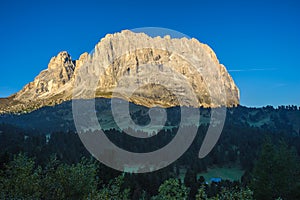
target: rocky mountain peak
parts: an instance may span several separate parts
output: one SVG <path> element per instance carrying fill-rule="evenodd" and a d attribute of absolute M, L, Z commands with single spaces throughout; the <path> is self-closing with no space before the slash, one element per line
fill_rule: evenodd
<path fill-rule="evenodd" d="M 71 66 L 72 64 L 72 59 L 68 52 L 67 51 L 63 51 L 56 54 L 58 55 L 51 58 L 49 63 L 48 65 L 48 69 L 51 70 L 55 70 L 59 67 L 66 66 Z"/>
<path fill-rule="evenodd" d="M 79 98 L 93 98 L 94 94 L 89 96 L 88 91 L 92 84 L 93 78 L 98 77 L 98 82 L 96 88 L 96 97 L 112 98 L 111 94 L 116 87 L 120 91 L 127 91 L 131 88 L 139 88 L 131 95 L 122 94 L 120 97 L 131 102 L 149 107 L 156 106 L 168 107 L 179 105 L 193 106 L 198 107 L 235 106 L 239 104 L 239 91 L 233 80 L 227 71 L 224 65 L 220 64 L 215 53 L 208 45 L 201 43 L 195 39 L 163 37 L 151 37 L 143 33 L 135 33 L 128 30 L 125 30 L 119 33 L 108 34 L 96 45 L 92 55 L 85 52 L 80 56 L 78 60 L 73 60 L 67 51 L 60 52 L 55 56 L 51 58 L 47 69 L 43 70 L 33 81 L 25 85 L 23 89 L 7 99 L 0 99 L 0 113 L 7 112 L 21 112 L 25 110 L 33 110 L 43 106 L 57 104 L 72 98 L 74 86 L 82 85 L 82 88 L 78 87 L 80 94 L 84 94 Z M 193 103 L 185 97 L 194 96 L 198 101 Z M 87 69 L 84 63 L 93 63 Z"/>
<path fill-rule="evenodd" d="M 86 52 L 82 53 L 84 54 L 81 54 L 78 60 L 76 60 L 76 66 L 77 68 L 84 64 L 84 62 L 86 62 L 89 56 L 90 55 Z"/>
<path fill-rule="evenodd" d="M 220 64 L 215 53 L 208 45 L 201 43 L 194 38 L 190 39 L 184 38 L 172 38 L 169 36 L 162 37 L 158 36 L 153 38 L 143 33 L 135 33 L 128 30 L 125 30 L 119 33 L 108 34 L 96 45 L 95 50 L 92 56 L 89 60 L 91 64 L 88 68 L 82 69 L 82 73 L 79 76 L 78 69 L 76 75 L 79 80 L 75 85 L 79 84 L 77 98 L 93 98 L 94 93 L 90 93 L 94 83 L 92 81 L 95 77 L 99 78 L 99 82 L 96 88 L 96 96 L 110 98 L 112 93 L 117 89 L 121 93 L 118 97 L 125 99 L 129 101 L 149 107 L 157 106 L 167 107 L 181 105 L 199 107 L 235 106 L 239 104 L 239 91 L 232 78 L 228 73 L 224 65 Z M 198 100 L 193 102 L 188 98 L 193 96 Z M 136 90 L 133 94 L 129 90 Z"/>
<path fill-rule="evenodd" d="M 52 57 L 48 65 L 48 70 L 53 72 L 50 73 L 54 73 L 59 72 L 59 78 L 63 80 L 62 81 L 66 82 L 66 81 L 70 80 L 73 75 L 73 74 L 75 67 L 75 63 L 67 51 L 61 51 L 63 52 L 59 52 L 57 56 Z"/>
<path fill-rule="evenodd" d="M 61 90 L 63 86 L 67 84 L 73 77 L 74 72 L 75 68 L 75 61 L 73 61 L 71 57 L 67 51 L 62 51 L 57 54 L 57 56 L 52 57 L 49 62 L 48 68 L 44 70 L 36 77 L 35 77 L 34 81 L 24 86 L 24 88 L 15 95 L 15 100 L 26 102 L 32 101 L 32 99 L 44 99 L 54 95 Z"/>

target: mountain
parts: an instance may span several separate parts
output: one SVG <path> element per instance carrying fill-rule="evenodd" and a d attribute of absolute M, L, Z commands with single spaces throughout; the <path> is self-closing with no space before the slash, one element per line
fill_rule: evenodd
<path fill-rule="evenodd" d="M 48 65 L 48 68 L 40 72 L 40 73 L 34 80 L 23 87 L 23 89 L 7 98 L 0 99 L 0 113 L 11 112 L 23 112 L 35 110 L 46 105 L 53 105 L 58 104 L 70 98 L 64 94 L 72 87 L 72 83 L 74 78 L 74 74 L 75 68 L 81 65 L 87 57 L 88 53 L 83 53 L 78 60 L 73 61 L 71 57 L 66 51 L 62 51 L 56 57 L 52 57 Z"/>
<path fill-rule="evenodd" d="M 220 64 L 215 54 L 211 48 L 195 39 L 162 37 L 153 38 L 143 33 L 136 33 L 126 30 L 119 33 L 106 35 L 95 47 L 93 54 L 83 53 L 78 60 L 72 60 L 71 56 L 65 51 L 61 52 L 50 60 L 47 69 L 42 71 L 33 81 L 25 85 L 23 89 L 7 98 L 0 99 L 0 113 L 32 111 L 44 106 L 55 105 L 73 99 L 88 99 L 96 97 L 103 97 L 107 98 L 116 97 L 121 98 L 139 105 L 150 107 L 156 106 L 169 107 L 180 105 L 196 107 L 217 107 L 222 106 L 233 107 L 239 105 L 239 91 L 224 65 Z"/>

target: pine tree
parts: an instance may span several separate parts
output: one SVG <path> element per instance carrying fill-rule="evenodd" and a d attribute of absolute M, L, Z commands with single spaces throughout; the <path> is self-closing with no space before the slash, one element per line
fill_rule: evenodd
<path fill-rule="evenodd" d="M 275 148 L 275 146 L 268 139 L 263 146 L 261 154 L 255 166 L 253 173 L 252 187 L 254 192 L 255 199 L 273 199 L 277 198 L 290 199 L 295 199 L 295 197 L 299 197 L 299 192 L 297 192 L 300 184 L 299 167 L 299 159 L 296 152 L 294 150 L 290 150 L 285 142 L 281 141 L 279 147 Z"/>

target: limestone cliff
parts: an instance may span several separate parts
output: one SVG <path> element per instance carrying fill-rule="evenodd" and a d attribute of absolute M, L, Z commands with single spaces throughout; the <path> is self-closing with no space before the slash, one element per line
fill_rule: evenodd
<path fill-rule="evenodd" d="M 20 91 L 8 98 L 0 99 L 0 113 L 7 112 L 20 112 L 33 110 L 48 105 L 54 105 L 73 98 L 118 97 L 149 107 L 156 106 L 167 107 L 181 105 L 199 107 L 235 106 L 239 104 L 239 91 L 224 65 L 220 64 L 213 50 L 208 45 L 200 43 L 197 39 L 178 38 L 172 40 L 169 36 L 152 38 L 142 33 L 134 33 L 127 30 L 120 33 L 106 35 L 96 46 L 92 54 L 83 53 L 78 60 L 72 60 L 71 56 L 65 51 L 61 52 L 50 60 L 47 69 L 42 71 L 37 77 Z M 195 97 L 196 101 L 191 101 L 190 96 Z"/>

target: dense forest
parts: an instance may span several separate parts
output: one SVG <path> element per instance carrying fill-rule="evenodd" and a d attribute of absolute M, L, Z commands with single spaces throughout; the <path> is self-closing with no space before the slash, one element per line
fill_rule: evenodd
<path fill-rule="evenodd" d="M 238 107 L 227 110 L 227 118 L 220 139 L 209 155 L 202 159 L 198 159 L 198 153 L 209 124 L 201 124 L 193 143 L 183 156 L 167 167 L 151 173 L 139 174 L 123 173 L 112 169 L 95 160 L 84 147 L 75 130 L 69 128 L 63 131 L 54 127 L 52 131 L 23 126 L 27 116 L 2 116 L 2 123 L 0 129 L 0 199 L 7 199 L 300 199 L 300 164 L 299 160 L 300 150 L 300 110 L 294 106 L 280 107 L 276 109 L 270 106 L 263 108 L 254 108 Z M 171 129 L 163 129 L 154 137 L 143 139 L 134 138 L 114 128 L 105 130 L 107 137 L 117 145 L 132 152 L 143 152 L 152 151 L 160 148 L 172 140 L 177 130 L 176 126 Z M 198 174 L 205 173 L 210 167 L 226 167 L 238 166 L 244 171 L 240 180 L 207 180 Z M 141 115 L 142 109 L 132 111 L 132 118 L 138 120 L 140 124 L 147 123 L 148 118 Z M 171 117 L 170 124 L 175 125 L 180 119 L 176 118 L 177 109 L 171 111 Z M 11 123 L 13 118 L 22 118 L 22 122 Z M 42 110 L 34 114 L 40 116 L 46 111 Z M 209 115 L 209 111 L 204 108 L 201 112 Z M 185 129 L 188 133 L 190 127 L 186 125 Z M 66 111 L 59 116 L 68 115 Z M 31 120 L 34 113 L 29 113 Z M 52 115 L 58 114 L 52 111 Z M 48 110 L 54 108 L 43 108 Z"/>

